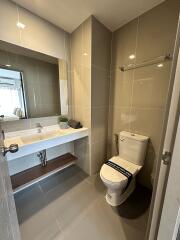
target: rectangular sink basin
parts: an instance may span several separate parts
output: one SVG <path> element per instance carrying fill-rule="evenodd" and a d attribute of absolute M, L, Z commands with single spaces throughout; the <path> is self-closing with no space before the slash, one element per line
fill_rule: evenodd
<path fill-rule="evenodd" d="M 28 144 L 44 140 L 60 136 L 64 134 L 63 131 L 59 130 L 51 130 L 53 131 L 48 131 L 44 133 L 31 134 L 26 136 L 22 136 L 21 139 L 24 144 Z"/>

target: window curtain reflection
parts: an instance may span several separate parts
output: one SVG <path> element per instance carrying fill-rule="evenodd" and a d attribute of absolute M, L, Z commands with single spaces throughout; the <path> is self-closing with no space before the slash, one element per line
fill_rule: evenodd
<path fill-rule="evenodd" d="M 18 89 L 15 88 L 10 86 L 8 88 L 7 84 L 6 86 L 0 86 L 0 115 L 4 115 L 6 116 L 13 115 L 16 108 L 21 108 L 20 98 L 19 97 L 19 93 Z"/>

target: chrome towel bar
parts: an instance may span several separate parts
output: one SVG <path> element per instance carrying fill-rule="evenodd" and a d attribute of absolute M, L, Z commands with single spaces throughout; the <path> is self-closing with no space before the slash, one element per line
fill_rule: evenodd
<path fill-rule="evenodd" d="M 169 61 L 173 58 L 170 55 L 170 54 L 167 55 L 158 57 L 155 59 L 150 60 L 146 61 L 145 61 L 141 63 L 130 64 L 126 66 L 119 67 L 121 71 L 124 71 L 122 72 L 138 68 L 147 66 L 156 64 L 168 61 Z"/>

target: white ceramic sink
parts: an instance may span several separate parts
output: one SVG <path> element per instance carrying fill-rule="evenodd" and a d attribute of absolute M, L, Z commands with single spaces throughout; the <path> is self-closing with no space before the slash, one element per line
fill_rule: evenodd
<path fill-rule="evenodd" d="M 54 125 L 52 126 L 44 127 L 42 131 L 42 133 L 38 133 L 37 129 L 33 129 L 21 131 L 11 132 L 5 134 L 4 146 L 8 147 L 12 144 L 18 144 L 20 150 L 16 153 L 8 153 L 7 156 L 7 160 L 12 160 L 16 158 L 20 157 L 33 153 L 62 144 L 73 141 L 88 136 L 88 130 L 87 128 L 75 129 L 70 128 L 66 129 L 61 129 L 60 130 L 59 125 Z"/>
<path fill-rule="evenodd" d="M 32 134 L 26 136 L 22 136 L 21 139 L 24 144 L 31 144 L 31 143 L 45 140 L 59 136 L 64 134 L 64 132 L 60 130 L 52 130 L 54 131 L 49 131 L 40 133 Z"/>

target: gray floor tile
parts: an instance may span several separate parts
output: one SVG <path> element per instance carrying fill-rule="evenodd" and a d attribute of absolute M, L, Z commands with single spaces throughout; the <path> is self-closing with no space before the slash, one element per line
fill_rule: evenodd
<path fill-rule="evenodd" d="M 44 239 L 49 240 L 54 238 L 51 237 L 55 237 L 60 231 L 60 229 L 56 220 L 53 209 L 48 205 L 46 204 L 46 200 L 44 195 L 41 190 L 38 184 L 35 185 L 30 187 L 23 191 L 22 191 L 15 195 L 15 200 L 17 208 L 18 219 L 20 224 L 20 228 L 21 234 L 23 240 L 39 240 Z"/>
<path fill-rule="evenodd" d="M 41 187 L 44 193 L 46 193 L 53 190 L 55 192 L 57 192 L 57 197 L 61 196 L 59 195 L 64 195 L 64 193 L 75 186 L 84 179 L 85 179 L 89 176 L 82 171 L 76 166 L 72 166 L 62 172 L 56 174 L 40 182 Z"/>
<path fill-rule="evenodd" d="M 41 182 L 15 195 L 15 197 L 22 238 L 22 240 L 67 240 L 71 239 L 86 240 L 92 239 L 101 240 L 143 240 L 145 232 L 147 219 L 148 219 L 148 210 L 150 195 L 147 194 L 146 189 L 138 188 L 128 200 L 128 201 L 118 208 L 112 208 L 105 200 L 106 189 L 98 175 L 91 177 L 89 177 L 77 167 L 74 166 Z"/>
<path fill-rule="evenodd" d="M 49 240 L 54 239 L 58 234 L 59 236 L 60 231 L 59 227 L 54 216 L 52 215 L 51 210 L 47 209 L 42 209 L 39 211 L 27 220 L 23 222 L 20 226 L 20 228 L 22 240 Z"/>
<path fill-rule="evenodd" d="M 45 207 L 46 203 L 45 200 L 44 195 L 41 190 L 39 186 L 39 184 L 36 184 L 14 195 L 17 210 L 18 218 L 20 224 L 32 216 L 38 211 L 42 208 Z"/>
<path fill-rule="evenodd" d="M 94 187 L 88 183 L 84 181 L 83 181 L 77 185 L 67 193 L 63 196 L 64 197 L 51 202 L 51 205 L 54 210 L 58 220 L 61 226 L 62 230 L 69 228 L 69 226 L 73 224 L 83 213 L 87 211 L 87 209 L 91 207 L 95 203 L 98 198 L 102 197 L 102 195 L 97 194 L 97 193 Z M 48 197 L 52 198 L 51 197 L 50 194 L 49 192 Z"/>
<path fill-rule="evenodd" d="M 114 213 L 109 205 L 102 199 L 99 198 L 91 204 L 85 211 L 76 218 L 68 228 L 64 229 L 62 233 L 54 239 L 59 240 L 69 240 L 73 237 L 74 240 L 84 239 L 89 240 L 95 239 L 98 240 L 107 240 L 111 239 L 116 240 L 139 240 L 144 239 L 144 232 L 141 231 L 123 222 L 123 220 Z"/>

